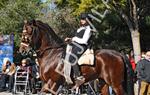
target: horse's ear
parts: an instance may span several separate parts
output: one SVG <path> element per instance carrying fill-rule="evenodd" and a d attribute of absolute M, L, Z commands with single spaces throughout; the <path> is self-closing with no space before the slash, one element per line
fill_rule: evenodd
<path fill-rule="evenodd" d="M 35 27 L 36 25 L 36 20 L 34 19 L 33 18 L 32 23 Z"/>

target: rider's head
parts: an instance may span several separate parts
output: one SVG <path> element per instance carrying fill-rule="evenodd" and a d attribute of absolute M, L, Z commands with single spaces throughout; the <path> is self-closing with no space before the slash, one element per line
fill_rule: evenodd
<path fill-rule="evenodd" d="M 80 16 L 80 25 L 83 26 L 90 24 L 88 22 L 89 20 L 91 23 L 91 19 L 88 14 L 89 13 L 81 13 Z"/>

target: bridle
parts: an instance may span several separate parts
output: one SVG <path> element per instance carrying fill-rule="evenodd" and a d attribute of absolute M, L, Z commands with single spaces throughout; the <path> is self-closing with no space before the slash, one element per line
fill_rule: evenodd
<path fill-rule="evenodd" d="M 32 29 L 32 30 L 31 34 L 28 33 L 26 27 L 27 26 L 24 26 L 22 36 L 20 45 L 24 47 L 26 47 L 25 51 L 20 53 L 23 55 L 26 55 L 30 53 L 28 52 L 32 52 L 33 54 L 36 53 L 34 49 L 32 48 L 31 44 L 33 36 L 35 32 L 35 28 L 30 26 Z"/>

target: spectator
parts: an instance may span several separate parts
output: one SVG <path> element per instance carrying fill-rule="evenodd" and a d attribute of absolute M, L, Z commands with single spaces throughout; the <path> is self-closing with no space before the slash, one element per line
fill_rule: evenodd
<path fill-rule="evenodd" d="M 24 72 L 27 72 L 29 73 L 29 77 L 31 77 L 31 74 L 32 70 L 30 65 L 29 67 L 30 61 L 29 59 L 23 59 L 21 62 L 21 67 L 20 65 L 18 70 L 23 73 L 20 74 L 20 76 L 22 76 L 26 73 Z"/>
<path fill-rule="evenodd" d="M 27 59 L 22 59 L 20 69 L 25 70 L 26 71 L 29 67 L 30 69 L 30 60 L 26 58 Z"/>
<path fill-rule="evenodd" d="M 141 54 L 141 59 L 145 59 L 146 55 L 145 53 L 147 52 L 142 51 Z"/>
<path fill-rule="evenodd" d="M 36 85 L 38 81 L 40 81 L 39 75 L 39 71 L 38 73 L 39 69 L 37 58 L 36 60 L 35 58 L 35 62 L 32 66 L 32 75 L 31 73 L 32 77 L 31 80 L 32 94 L 33 94 L 37 93 L 36 89 Z"/>
<path fill-rule="evenodd" d="M 18 70 L 20 73 L 16 75 L 19 76 L 17 80 L 20 80 L 20 81 L 25 81 L 25 78 L 21 76 L 26 76 L 28 72 L 29 73 L 29 80 L 28 80 L 29 81 L 29 84 L 31 86 L 31 81 L 30 80 L 31 79 L 31 72 L 32 72 L 31 66 L 28 65 L 30 64 L 30 59 L 28 59 L 28 58 L 24 59 L 21 61 L 21 66 L 18 66 Z M 24 89 L 24 86 L 20 86 L 21 89 L 22 90 Z M 31 88 L 31 87 L 30 88 Z"/>
<path fill-rule="evenodd" d="M 129 59 L 133 70 L 135 70 L 136 66 L 134 58 L 134 54 L 132 49 L 129 54 Z"/>
<path fill-rule="evenodd" d="M 12 92 L 14 83 L 14 74 L 16 70 L 16 68 L 15 64 L 10 62 L 9 58 L 4 58 L 3 63 L 2 70 L 1 83 L 0 87 L 0 91 L 2 91 L 6 90 L 6 84 L 7 80 L 9 80 L 8 87 L 8 91 L 11 92 Z"/>
<path fill-rule="evenodd" d="M 136 71 L 138 80 L 140 81 L 140 86 L 139 95 L 150 95 L 150 70 L 149 72 L 150 64 L 150 51 L 147 51 L 146 54 L 145 59 L 140 60 L 137 64 Z"/>

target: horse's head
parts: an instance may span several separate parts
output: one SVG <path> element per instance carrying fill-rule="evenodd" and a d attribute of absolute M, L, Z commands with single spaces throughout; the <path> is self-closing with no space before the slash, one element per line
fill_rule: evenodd
<path fill-rule="evenodd" d="M 22 34 L 20 46 L 19 50 L 20 52 L 21 53 L 26 54 L 24 53 L 29 53 L 32 49 L 35 43 L 36 45 L 37 43 L 37 41 L 35 41 L 35 35 L 37 39 L 39 37 L 35 34 L 39 33 L 37 32 L 36 21 L 34 20 L 30 20 L 32 21 L 24 21 L 24 24 Z"/>
<path fill-rule="evenodd" d="M 61 47 L 61 46 L 63 43 L 63 42 L 55 33 L 49 25 L 38 20 L 32 20 L 30 21 L 26 21 L 24 22 L 24 26 L 23 28 L 21 42 L 19 51 L 22 53 L 27 52 L 27 54 L 30 50 L 34 50 L 40 52 L 41 52 L 47 49 L 51 49 Z"/>

